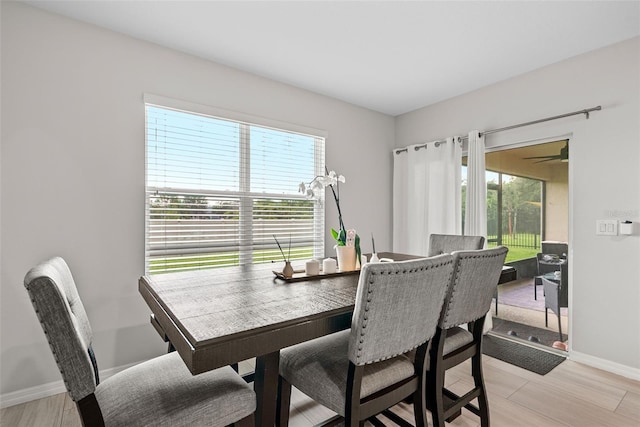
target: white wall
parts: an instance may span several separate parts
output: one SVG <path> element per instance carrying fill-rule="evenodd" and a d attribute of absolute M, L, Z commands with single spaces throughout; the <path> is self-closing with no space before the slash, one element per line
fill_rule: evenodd
<path fill-rule="evenodd" d="M 379 248 L 391 248 L 391 148 L 467 132 L 473 128 L 490 129 L 601 104 L 604 108 L 587 121 L 578 117 L 488 136 L 490 146 L 572 133 L 570 172 L 571 188 L 572 356 L 614 370 L 639 373 L 640 361 L 640 237 L 595 237 L 595 219 L 614 217 L 640 221 L 640 39 L 618 44 L 397 118 L 393 118 L 54 15 L 19 4 L 0 2 L 2 45 L 0 267 L 0 396 L 12 396 L 61 379 L 21 282 L 30 266 L 56 253 L 65 257 L 72 267 L 94 329 L 96 350 L 102 370 L 131 363 L 162 353 L 166 349 L 148 322 L 148 310 L 137 291 L 137 278 L 143 273 L 144 231 L 144 112 L 141 95 L 146 92 L 222 108 L 328 131 L 326 164 L 347 176 L 348 182 L 341 189 L 345 221 L 367 234 L 374 231 Z M 328 203 L 327 228 L 337 220 L 334 207 Z"/>
<path fill-rule="evenodd" d="M 495 147 L 520 142 L 572 134 L 569 176 L 570 206 L 570 339 L 571 357 L 640 379 L 640 236 L 606 237 L 594 235 L 596 219 L 628 219 L 640 222 L 640 37 L 631 40 L 561 62 L 515 78 L 398 117 L 396 121 L 396 143 L 398 147 L 453 135 L 465 135 L 472 129 L 489 130 L 600 105 L 604 110 L 592 113 L 590 120 L 578 116 L 487 136 L 487 147 Z"/>
<path fill-rule="evenodd" d="M 96 352 L 101 370 L 139 361 L 164 352 L 165 347 L 149 323 L 149 311 L 137 291 L 137 281 L 144 268 L 144 120 L 143 93 L 150 93 L 328 131 L 326 165 L 347 176 L 341 199 L 346 224 L 368 235 L 373 231 L 381 249 L 391 247 L 391 188 L 394 118 L 258 77 L 19 4 L 1 2 L 2 27 L 1 234 L 1 350 L 0 393 L 4 396 L 61 379 L 22 283 L 24 275 L 32 265 L 53 255 L 65 256 L 72 269 L 94 330 Z M 338 222 L 335 208 L 328 198 L 327 229 Z M 363 251 L 372 250 L 364 239 Z M 327 240 L 328 252 L 334 246 Z"/>

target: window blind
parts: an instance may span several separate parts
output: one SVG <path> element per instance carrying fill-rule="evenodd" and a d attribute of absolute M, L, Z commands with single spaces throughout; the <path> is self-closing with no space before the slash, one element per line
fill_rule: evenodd
<path fill-rule="evenodd" d="M 277 237 L 288 259 L 320 258 L 324 256 L 324 199 L 308 200 L 297 191 L 300 182 L 308 182 L 324 172 L 324 138 L 260 125 L 150 104 L 146 104 L 146 271 L 151 274 L 172 271 L 190 270 L 275 261 L 282 262 L 282 255 L 273 237 Z"/>

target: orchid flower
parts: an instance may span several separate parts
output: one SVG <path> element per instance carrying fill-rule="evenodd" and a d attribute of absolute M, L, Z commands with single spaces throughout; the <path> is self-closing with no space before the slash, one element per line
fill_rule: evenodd
<path fill-rule="evenodd" d="M 299 192 L 303 193 L 307 199 L 317 199 L 326 187 L 331 187 L 332 192 L 338 210 L 339 218 L 339 231 L 332 229 L 332 235 L 339 245 L 343 246 L 346 242 L 346 232 L 342 218 L 339 195 L 339 182 L 345 183 L 346 179 L 343 175 L 339 175 L 333 170 L 329 172 L 325 166 L 326 175 L 316 176 L 308 185 L 303 182 L 299 184 Z"/>
<path fill-rule="evenodd" d="M 334 170 L 329 171 L 325 166 L 326 175 L 316 176 L 312 181 L 307 184 L 303 182 L 299 184 L 299 192 L 305 194 L 306 199 L 317 199 L 322 191 L 327 187 L 330 187 L 335 200 L 339 218 L 339 230 L 331 229 L 331 234 L 336 241 L 338 246 L 355 246 L 357 251 L 358 261 L 360 257 L 359 237 L 353 229 L 347 231 L 343 223 L 340 202 L 340 197 L 339 184 L 346 182 L 345 176 L 337 174 Z"/>

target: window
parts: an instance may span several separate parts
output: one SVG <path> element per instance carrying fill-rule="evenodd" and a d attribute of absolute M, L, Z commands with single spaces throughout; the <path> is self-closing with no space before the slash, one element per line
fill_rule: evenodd
<path fill-rule="evenodd" d="M 286 255 L 292 259 L 321 258 L 324 254 L 324 200 L 308 200 L 298 192 L 298 185 L 324 172 L 324 138 L 243 121 L 226 119 L 196 112 L 192 112 L 146 103 L 146 271 L 150 273 L 199 269 L 283 260 L 273 236 L 277 237 Z"/>
<path fill-rule="evenodd" d="M 540 249 L 542 230 L 542 200 L 544 192 L 544 181 L 486 170 L 487 192 L 487 247 L 495 247 L 501 245 L 507 246 L 509 250 L 507 257 L 507 262 L 534 257 Z M 462 170 L 462 195 L 463 229 L 464 231 L 464 214 L 466 206 L 466 167 L 463 163 Z"/>

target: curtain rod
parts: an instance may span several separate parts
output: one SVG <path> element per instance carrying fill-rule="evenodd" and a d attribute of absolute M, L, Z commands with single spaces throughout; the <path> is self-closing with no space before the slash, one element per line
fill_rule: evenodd
<path fill-rule="evenodd" d="M 599 111 L 603 108 L 600 105 L 595 107 L 589 108 L 564 114 L 545 118 L 528 122 L 518 124 L 496 129 L 485 131 L 480 134 L 483 135 L 487 135 L 499 132 L 513 129 L 558 119 L 581 114 L 584 114 L 586 119 L 589 119 L 590 112 L 595 111 Z M 396 154 L 400 154 L 402 152 L 407 152 L 409 148 L 405 148 L 396 150 Z M 414 147 L 416 151 L 427 146 L 427 144 L 425 144 Z M 459 138 L 462 140 L 468 140 L 468 136 L 464 136 Z M 436 141 L 436 146 L 441 143 L 446 141 Z"/>

